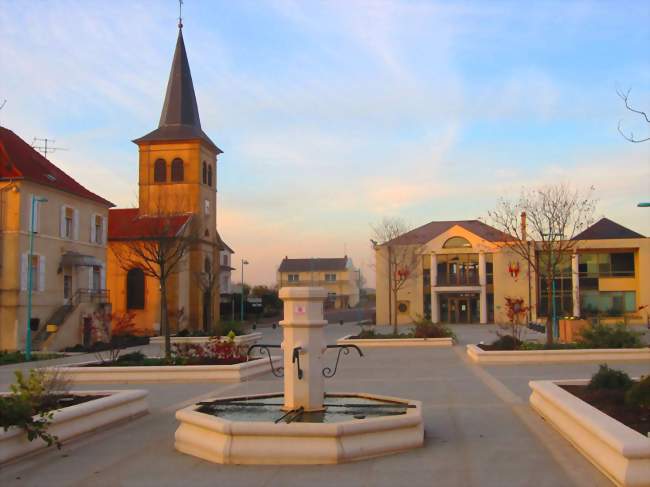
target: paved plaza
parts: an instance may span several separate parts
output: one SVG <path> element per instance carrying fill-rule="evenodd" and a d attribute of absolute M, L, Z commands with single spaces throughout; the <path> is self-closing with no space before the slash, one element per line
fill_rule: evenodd
<path fill-rule="evenodd" d="M 493 340 L 495 327 L 482 325 L 459 325 L 454 328 L 460 342 L 452 348 L 367 349 L 364 358 L 343 355 L 337 376 L 326 381 L 327 390 L 333 392 L 367 392 L 422 400 L 426 431 L 424 447 L 413 451 L 354 463 L 331 466 L 250 466 L 216 465 L 174 451 L 175 411 L 202 399 L 219 396 L 282 391 L 282 380 L 269 373 L 244 383 L 147 384 L 78 386 L 74 389 L 147 389 L 150 394 L 150 415 L 70 442 L 59 451 L 51 449 L 0 468 L 0 484 L 4 486 L 298 486 L 498 486 L 604 486 L 613 485 L 528 406 L 528 380 L 589 378 L 599 364 L 567 364 L 478 366 L 468 362 L 464 344 Z M 354 324 L 330 324 L 325 328 L 328 344 L 359 329 Z M 634 376 L 650 372 L 648 363 L 612 364 Z M 26 366 L 0 366 L 0 390 L 6 390 L 13 379 L 13 370 Z M 264 343 L 281 342 L 281 329 L 263 328 Z M 37 363 L 43 365 L 89 360 L 87 355 Z M 148 354 L 158 354 L 158 347 L 150 345 L 140 348 Z"/>

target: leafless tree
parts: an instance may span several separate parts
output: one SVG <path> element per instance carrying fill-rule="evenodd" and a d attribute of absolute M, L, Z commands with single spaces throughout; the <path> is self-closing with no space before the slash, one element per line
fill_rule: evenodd
<path fill-rule="evenodd" d="M 372 226 L 373 236 L 371 240 L 376 251 L 377 258 L 382 258 L 386 261 L 389 296 L 389 324 L 393 324 L 393 332 L 397 335 L 397 297 L 399 292 L 410 280 L 417 279 L 421 269 L 421 254 L 422 246 L 418 244 L 404 244 L 393 242 L 398 238 L 408 232 L 410 228 L 403 219 L 395 217 L 384 217 L 380 223 Z M 377 278 L 379 286 L 379 276 Z M 385 248 L 384 252 L 381 247 Z"/>
<path fill-rule="evenodd" d="M 126 271 L 136 268 L 141 269 L 145 276 L 152 277 L 158 281 L 160 288 L 160 309 L 161 331 L 165 338 L 165 355 L 168 360 L 171 355 L 171 343 L 167 301 L 168 283 L 170 277 L 178 272 L 183 259 L 188 252 L 194 240 L 191 228 L 191 218 L 188 219 L 186 214 L 174 214 L 163 208 L 162 203 L 154 213 L 140 216 L 134 225 L 138 234 L 112 245 L 111 248 L 121 268 Z"/>
<path fill-rule="evenodd" d="M 203 272 L 196 273 L 194 277 L 199 287 L 203 292 L 203 296 L 208 298 L 210 305 L 206 307 L 206 315 L 205 319 L 208 327 L 208 331 L 212 331 L 213 322 L 212 309 L 213 298 L 215 290 L 218 286 L 219 274 L 218 270 L 215 271 L 213 264 L 209 259 L 206 259 Z"/>
<path fill-rule="evenodd" d="M 594 187 L 583 191 L 571 188 L 568 184 L 556 184 L 535 188 L 523 189 L 517 199 L 511 200 L 504 198 L 499 199 L 494 210 L 488 212 L 490 222 L 494 227 L 511 236 L 498 245 L 508 248 L 523 259 L 530 267 L 536 276 L 543 276 L 549 291 L 554 280 L 561 272 L 561 266 L 567 264 L 580 242 L 574 238 L 592 223 L 596 202 L 593 196 Z M 553 331 L 547 319 L 546 335 L 549 345 L 553 340 Z M 547 292 L 547 309 L 549 313 L 552 308 L 552 294 Z M 521 225 L 524 218 L 527 224 Z"/>
<path fill-rule="evenodd" d="M 629 104 L 629 95 L 631 90 L 629 88 L 625 93 L 617 89 L 617 94 L 624 102 L 625 106 L 627 110 L 640 116 L 648 124 L 650 124 L 650 119 L 647 113 L 643 111 L 637 109 L 633 107 Z M 633 132 L 630 131 L 628 135 L 622 130 L 621 126 L 621 122 L 619 119 L 618 127 L 618 131 L 624 138 L 630 142 L 637 143 L 645 142 L 650 140 L 650 136 L 640 139 L 635 137 Z"/>

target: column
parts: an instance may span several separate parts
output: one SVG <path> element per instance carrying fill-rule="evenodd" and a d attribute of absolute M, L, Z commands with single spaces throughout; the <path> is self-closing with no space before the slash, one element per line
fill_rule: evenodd
<path fill-rule="evenodd" d="M 439 309 L 438 294 L 436 286 L 437 286 L 437 257 L 435 252 L 431 252 L 430 277 L 431 299 L 431 321 L 434 323 L 439 323 L 440 320 L 439 315 Z"/>
<path fill-rule="evenodd" d="M 578 254 L 573 254 L 571 263 L 572 265 L 572 290 L 573 312 L 573 316 L 578 317 L 580 316 L 580 303 L 579 280 L 579 259 Z"/>
<path fill-rule="evenodd" d="M 480 295 L 480 324 L 487 324 L 488 315 L 487 310 L 487 292 L 486 269 L 486 260 L 485 253 L 481 251 L 479 254 L 479 273 Z"/>

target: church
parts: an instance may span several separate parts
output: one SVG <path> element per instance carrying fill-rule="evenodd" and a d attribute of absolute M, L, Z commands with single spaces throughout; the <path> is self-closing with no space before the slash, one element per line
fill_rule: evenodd
<path fill-rule="evenodd" d="M 167 282 L 167 308 L 171 332 L 186 328 L 208 330 L 219 320 L 220 278 L 220 252 L 224 245 L 217 231 L 216 218 L 217 158 L 222 152 L 202 129 L 199 112 L 183 37 L 182 25 L 179 21 L 179 32 L 158 128 L 133 141 L 139 148 L 139 208 L 110 209 L 108 226 L 107 287 L 110 291 L 113 314 L 133 314 L 137 332 L 147 334 L 159 334 L 162 308 L 160 283 L 145 263 L 138 265 L 133 250 L 138 245 L 146 246 L 148 241 L 155 240 L 163 233 L 170 238 L 179 238 L 189 242 Z"/>

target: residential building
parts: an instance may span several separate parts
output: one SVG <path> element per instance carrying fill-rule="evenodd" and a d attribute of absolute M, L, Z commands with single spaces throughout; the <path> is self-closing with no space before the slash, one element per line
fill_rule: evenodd
<path fill-rule="evenodd" d="M 359 301 L 359 292 L 360 270 L 354 267 L 352 260 L 347 255 L 341 258 L 301 258 L 291 259 L 285 257 L 278 268 L 277 281 L 279 287 L 292 286 L 317 286 L 325 288 L 329 294 L 325 305 L 337 308 L 346 308 L 356 306 Z"/>
<path fill-rule="evenodd" d="M 139 147 L 139 207 L 135 209 L 114 209 L 109 213 L 109 248 L 108 275 L 114 310 L 119 313 L 133 312 L 138 330 L 144 333 L 156 334 L 160 332 L 160 299 L 159 282 L 141 267 L 125 268 L 125 261 L 117 256 L 134 242 L 143 242 L 161 232 L 173 238 L 191 237 L 193 243 L 168 282 L 167 307 L 172 331 L 185 328 L 208 330 L 219 318 L 219 280 L 207 290 L 202 283 L 205 275 L 220 271 L 220 257 L 221 245 L 216 226 L 217 156 L 222 152 L 202 130 L 199 113 L 181 27 L 179 26 L 177 42 L 158 128 L 133 142 Z"/>
<path fill-rule="evenodd" d="M 106 269 L 108 211 L 112 203 L 88 190 L 40 154 L 11 130 L 0 127 L 0 350 L 24 349 L 26 342 L 28 311 L 28 291 L 31 271 L 32 307 L 32 344 L 34 349 L 42 348 L 54 350 L 89 340 L 95 313 L 110 310 L 110 297 L 105 285 Z M 33 251 L 30 258 L 30 231 L 33 227 Z M 47 324 L 57 325 L 56 332 L 48 333 Z"/>
<path fill-rule="evenodd" d="M 220 260 L 220 271 L 219 278 L 220 302 L 221 316 L 225 319 L 231 319 L 235 316 L 234 288 L 232 282 L 232 272 L 234 269 L 232 266 L 232 256 L 235 252 L 221 239 Z"/>
<path fill-rule="evenodd" d="M 377 324 L 388 324 L 390 313 L 396 310 L 398 324 L 411 323 L 417 316 L 428 317 L 434 322 L 453 323 L 504 323 L 508 321 L 505 298 L 522 298 L 525 307 L 530 307 L 532 320 L 546 321 L 548 313 L 546 280 L 543 275 L 536 275 L 525 260 L 515 253 L 506 243 L 510 237 L 478 220 L 437 221 L 426 224 L 376 248 L 377 295 Z M 641 322 L 647 319 L 642 307 L 650 303 L 650 239 L 603 217 L 575 238 L 577 242 L 575 252 L 566 262 L 556 279 L 555 301 L 557 316 L 596 317 L 612 321 Z M 396 301 L 392 296 L 388 262 L 388 253 L 408 247 L 417 253 L 418 265 L 398 291 Z M 535 259 L 544 258 L 537 242 Z"/>

